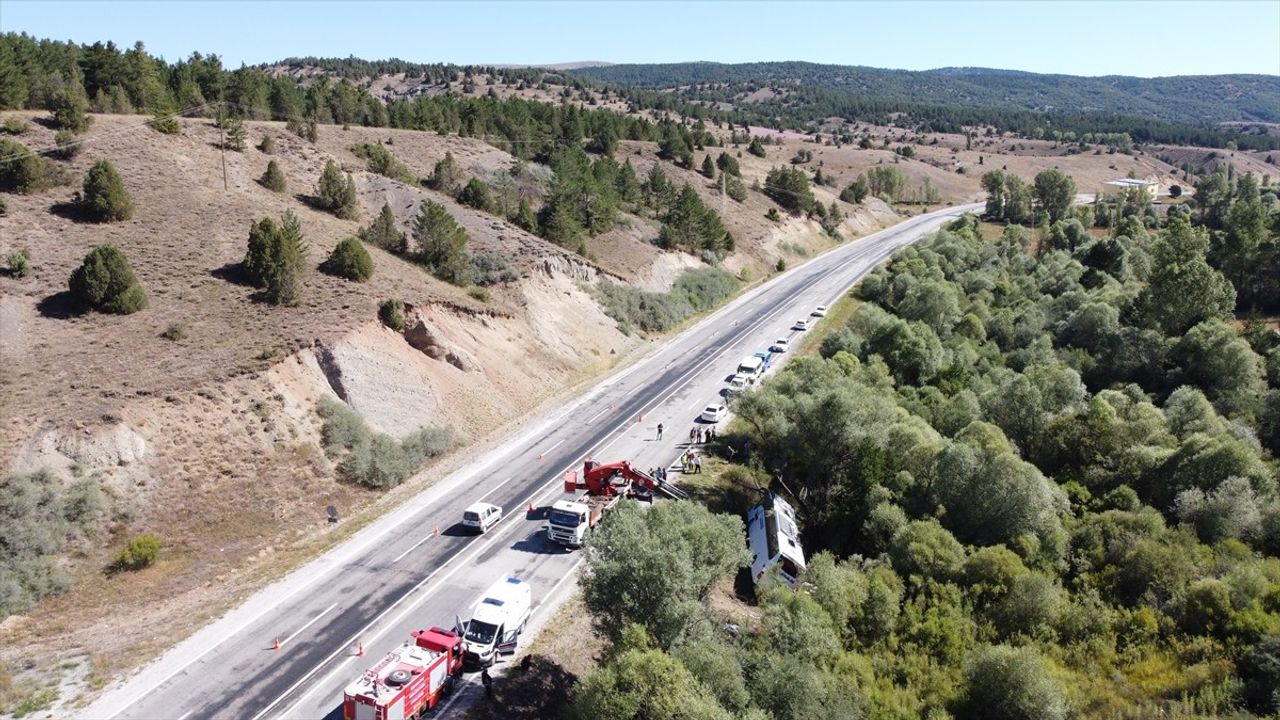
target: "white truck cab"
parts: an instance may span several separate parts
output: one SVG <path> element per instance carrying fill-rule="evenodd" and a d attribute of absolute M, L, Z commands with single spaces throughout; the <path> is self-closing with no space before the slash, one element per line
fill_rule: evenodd
<path fill-rule="evenodd" d="M 504 577 L 495 582 L 476 603 L 468 620 L 460 624 L 464 642 L 464 663 L 473 667 L 489 667 L 497 661 L 499 655 L 509 655 L 515 652 L 519 636 L 524 629 L 532 611 L 532 596 L 529 584 L 515 577 Z"/>

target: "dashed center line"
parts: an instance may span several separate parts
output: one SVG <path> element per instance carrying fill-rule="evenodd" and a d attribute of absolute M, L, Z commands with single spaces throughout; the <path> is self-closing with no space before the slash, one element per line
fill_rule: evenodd
<path fill-rule="evenodd" d="M 280 642 L 281 647 L 287 644 L 319 619 L 334 609 L 337 605 L 336 602 L 318 614 L 296 631 Z"/>

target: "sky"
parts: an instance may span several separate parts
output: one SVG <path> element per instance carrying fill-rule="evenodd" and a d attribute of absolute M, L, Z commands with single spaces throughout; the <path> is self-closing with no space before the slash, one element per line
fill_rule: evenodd
<path fill-rule="evenodd" d="M 151 52 L 172 61 L 196 51 L 218 54 L 228 68 L 270 62 L 292 56 L 384 58 L 464 64 L 544 64 L 592 60 L 622 63 L 706 60 L 725 62 L 792 60 L 917 70 L 951 66 L 975 66 L 1079 75 L 1164 75 L 1250 73 L 1280 75 L 1280 0 L 1249 2 L 1146 1 L 1142 2 L 736 2 L 437 2 L 65 2 L 0 0 L 0 30 L 84 43 L 107 39 L 126 47 L 141 39 Z"/>

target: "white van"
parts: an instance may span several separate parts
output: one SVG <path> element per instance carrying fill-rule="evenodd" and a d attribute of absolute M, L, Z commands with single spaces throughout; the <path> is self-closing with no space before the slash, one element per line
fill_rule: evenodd
<path fill-rule="evenodd" d="M 475 605 L 469 620 L 459 625 L 464 642 L 464 661 L 466 665 L 477 667 L 488 667 L 495 663 L 499 655 L 514 654 L 519 638 L 531 614 L 532 598 L 529 584 L 515 577 L 504 577 L 495 582 Z"/>
<path fill-rule="evenodd" d="M 764 361 L 763 358 L 754 355 L 743 358 L 740 362 L 736 370 L 736 374 L 748 376 L 755 378 L 763 374 Z"/>
<path fill-rule="evenodd" d="M 466 527 L 473 529 L 479 533 L 483 534 L 491 527 L 499 522 L 502 517 L 502 508 L 488 503 L 478 502 L 468 507 L 463 514 L 462 524 Z"/>

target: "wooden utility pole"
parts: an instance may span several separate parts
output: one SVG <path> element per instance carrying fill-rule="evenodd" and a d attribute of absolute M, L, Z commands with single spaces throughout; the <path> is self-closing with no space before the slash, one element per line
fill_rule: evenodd
<path fill-rule="evenodd" d="M 725 212 L 725 199 L 727 184 L 726 172 L 722 169 L 721 172 L 721 190 L 720 213 L 723 219 Z"/>

